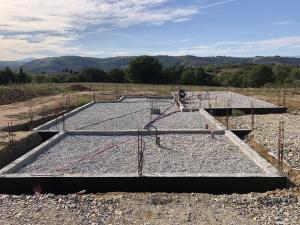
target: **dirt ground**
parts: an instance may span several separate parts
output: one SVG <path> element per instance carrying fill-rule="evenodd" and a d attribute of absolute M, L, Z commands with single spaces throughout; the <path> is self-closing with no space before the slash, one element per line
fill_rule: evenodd
<path fill-rule="evenodd" d="M 241 224 L 299 224 L 300 220 L 300 198 L 298 190 L 287 190 L 281 191 L 277 190 L 272 192 L 262 193 L 236 194 L 226 195 L 215 195 L 199 193 L 110 193 L 100 194 L 66 195 L 62 196 L 49 194 L 28 196 L 24 195 L 19 196 L 5 195 L 0 195 L 0 224 L 94 224 L 120 224 L 124 225 L 139 224 L 155 225 L 174 224 L 178 225 L 185 224 L 213 225 L 218 224 L 234 225 Z"/>
<path fill-rule="evenodd" d="M 77 93 L 65 95 L 63 94 L 38 98 L 34 98 L 30 100 L 0 106 L 1 110 L 0 111 L 0 128 L 6 126 L 10 121 L 14 125 L 16 125 L 28 122 L 30 119 L 30 113 L 32 113 L 34 118 L 35 119 L 43 115 L 45 116 L 50 113 L 54 113 L 52 111 L 60 107 L 66 108 L 67 107 L 73 107 L 80 104 L 86 103 L 93 100 L 93 92 L 81 92 Z M 106 100 L 113 100 L 116 96 L 113 94 L 105 94 L 103 95 L 97 94 L 97 100 L 101 101 Z"/>

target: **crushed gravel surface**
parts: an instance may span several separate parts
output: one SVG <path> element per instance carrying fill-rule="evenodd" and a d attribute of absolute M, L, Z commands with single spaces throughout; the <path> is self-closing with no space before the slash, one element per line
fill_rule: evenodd
<path fill-rule="evenodd" d="M 181 224 L 219 224 L 217 225 L 226 224 L 232 225 L 239 224 L 265 224 L 269 225 L 278 224 L 295 225 L 300 223 L 300 201 L 299 192 L 291 190 L 283 190 L 264 193 L 259 193 L 224 195 L 215 195 L 196 193 L 184 193 L 180 194 L 172 193 L 116 193 L 96 194 L 78 195 L 74 194 L 65 196 L 48 194 L 44 195 L 23 195 L 19 196 L 11 195 L 0 195 L 0 224 L 8 224 L 12 225 L 25 224 L 83 224 L 122 224 L 126 225 L 137 224 Z"/>
<path fill-rule="evenodd" d="M 188 99 L 186 103 L 186 107 L 189 108 L 207 108 L 211 105 L 212 108 L 226 108 L 229 103 L 229 108 L 251 108 L 251 102 L 253 103 L 253 107 L 256 108 L 272 108 L 277 107 L 277 106 L 271 103 L 263 101 L 236 93 L 232 92 L 213 91 L 209 91 L 209 92 L 187 92 L 187 97 Z M 198 94 L 200 93 L 200 96 L 201 102 L 198 98 Z"/>
<path fill-rule="evenodd" d="M 164 135 L 160 135 L 161 141 L 161 146 L 155 145 L 155 136 L 145 136 L 144 166 L 143 175 L 167 174 L 174 173 L 180 175 L 202 173 L 263 173 L 263 171 L 251 160 L 246 156 L 224 135 L 215 135 L 215 139 L 212 139 L 210 135 L 181 135 L 168 134 Z M 81 135 L 68 135 L 53 146 L 48 148 L 32 162 L 26 165 L 16 172 L 19 173 L 44 174 L 57 174 L 66 173 L 70 174 L 79 173 L 102 174 L 122 174 L 126 175 L 131 174 L 137 175 L 137 136 L 117 136 L 111 137 L 107 136 Z"/>
<path fill-rule="evenodd" d="M 65 120 L 65 130 L 134 130 L 141 129 L 152 120 L 160 116 L 154 114 L 150 115 L 150 103 L 146 101 L 146 98 L 139 99 L 129 98 L 131 101 L 124 103 L 97 103 L 79 112 Z M 207 123 L 210 129 L 215 129 L 215 126 L 201 114 L 198 112 L 177 112 L 178 110 L 170 100 L 161 100 L 157 102 L 162 114 L 167 115 L 153 124 L 159 129 L 204 129 Z M 64 125 L 60 122 L 48 128 L 51 130 L 62 130 Z"/>
<path fill-rule="evenodd" d="M 270 154 L 277 156 L 278 147 L 279 125 L 279 121 L 284 121 L 284 134 L 285 138 L 284 151 L 284 160 L 290 165 L 295 168 L 300 169 L 300 115 L 286 113 L 286 114 L 255 115 L 255 130 L 251 133 L 257 141 L 269 150 Z M 243 128 L 250 129 L 251 125 L 251 115 L 246 115 L 238 117 L 230 117 L 230 123 L 236 128 Z"/>

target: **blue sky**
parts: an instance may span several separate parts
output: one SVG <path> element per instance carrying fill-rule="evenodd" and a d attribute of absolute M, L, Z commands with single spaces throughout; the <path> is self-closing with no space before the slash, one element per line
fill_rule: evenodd
<path fill-rule="evenodd" d="M 53 0 L 49 1 L 39 0 L 0 0 L 0 60 L 14 60 L 32 57 L 39 58 L 50 56 L 75 55 L 98 57 L 122 56 L 147 54 L 211 56 L 223 55 L 244 57 L 277 55 L 288 56 L 300 56 L 300 0 L 294 0 Z"/>

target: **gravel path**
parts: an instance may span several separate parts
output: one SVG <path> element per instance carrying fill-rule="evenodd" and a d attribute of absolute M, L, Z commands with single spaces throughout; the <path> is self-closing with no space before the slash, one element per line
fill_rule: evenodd
<path fill-rule="evenodd" d="M 249 159 L 224 135 L 215 135 L 215 139 L 212 139 L 210 135 L 168 135 L 160 135 L 161 139 L 161 147 L 156 146 L 154 136 L 145 136 L 145 151 L 144 175 L 151 175 L 169 173 L 174 173 L 181 175 L 195 173 L 263 173 L 261 169 L 253 162 Z M 49 174 L 56 174 L 67 173 L 71 174 L 78 173 L 105 174 L 137 174 L 137 136 L 117 136 L 111 137 L 107 136 L 81 135 L 68 135 L 64 139 L 48 149 L 46 152 L 40 155 L 32 162 L 23 167 L 17 172 L 22 173 Z"/>
<path fill-rule="evenodd" d="M 259 143 L 263 145 L 269 150 L 272 155 L 277 155 L 279 126 L 279 121 L 284 121 L 285 134 L 284 159 L 290 165 L 295 168 L 300 168 L 300 116 L 286 113 L 287 114 L 279 114 L 259 115 L 255 115 L 255 129 L 252 133 L 254 137 Z M 251 115 L 245 115 L 243 116 L 230 118 L 230 122 L 234 127 L 239 128 L 250 128 L 251 120 Z"/>
<path fill-rule="evenodd" d="M 253 104 L 254 108 L 272 108 L 277 107 L 277 106 L 271 103 L 263 101 L 253 98 L 236 93 L 232 92 L 210 91 L 212 92 L 201 92 L 202 99 L 201 102 L 201 107 L 204 108 L 209 108 L 209 104 L 213 108 L 226 108 L 229 102 L 229 108 L 251 108 L 251 101 Z M 198 97 L 199 92 L 187 92 L 187 96 L 189 99 L 186 105 L 187 108 L 199 108 L 200 106 L 200 101 Z"/>
<path fill-rule="evenodd" d="M 284 190 L 265 193 L 254 193 L 238 195 L 213 195 L 197 193 L 170 194 L 164 193 L 118 193 L 75 195 L 56 196 L 49 194 L 45 195 L 19 196 L 0 195 L 0 224 L 11 224 L 9 225 L 28 224 L 79 224 L 83 225 L 90 224 L 120 224 L 124 225 L 141 224 L 170 224 L 174 225 L 189 224 L 227 224 L 231 225 L 242 224 L 273 224 L 286 224 L 288 225 L 299 224 L 300 220 L 300 200 L 299 193 L 292 190 Z"/>

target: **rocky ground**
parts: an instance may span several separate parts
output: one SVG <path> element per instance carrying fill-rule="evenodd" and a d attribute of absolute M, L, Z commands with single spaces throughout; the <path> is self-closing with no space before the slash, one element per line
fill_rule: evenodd
<path fill-rule="evenodd" d="M 57 196 L 52 194 L 27 196 L 27 195 L 16 196 L 12 195 L 0 195 L 0 224 L 79 224 L 300 224 L 300 197 L 299 190 L 291 190 L 267 192 L 268 193 L 258 193 L 223 195 L 213 195 L 197 193 L 172 194 L 162 193 L 111 193 L 103 194 L 73 195 Z"/>
<path fill-rule="evenodd" d="M 261 144 L 269 150 L 269 153 L 276 156 L 278 147 L 279 121 L 284 121 L 284 133 L 285 137 L 284 150 L 284 161 L 286 162 L 294 168 L 300 169 L 300 115 L 296 114 L 288 113 L 284 114 L 255 115 L 255 130 L 250 134 L 254 135 L 255 140 Z M 251 115 L 246 115 L 242 116 L 236 117 L 231 117 L 230 120 L 231 127 L 238 128 L 251 128 Z"/>

